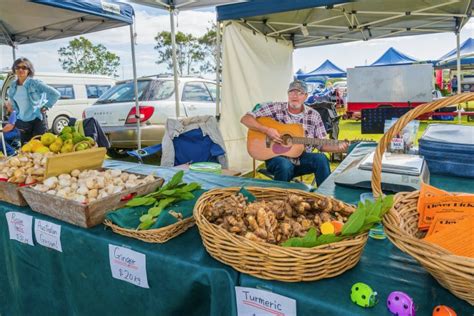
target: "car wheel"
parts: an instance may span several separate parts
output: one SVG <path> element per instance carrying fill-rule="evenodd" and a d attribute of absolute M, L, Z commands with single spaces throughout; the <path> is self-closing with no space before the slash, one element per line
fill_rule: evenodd
<path fill-rule="evenodd" d="M 114 159 L 118 159 L 127 157 L 129 155 L 126 153 L 127 149 L 113 148 L 108 148 L 107 151 L 107 155 L 112 158 Z"/>
<path fill-rule="evenodd" d="M 69 122 L 69 118 L 66 116 L 59 116 L 54 119 L 52 127 L 53 133 L 57 135 L 62 131 L 64 127 L 68 126 Z"/>

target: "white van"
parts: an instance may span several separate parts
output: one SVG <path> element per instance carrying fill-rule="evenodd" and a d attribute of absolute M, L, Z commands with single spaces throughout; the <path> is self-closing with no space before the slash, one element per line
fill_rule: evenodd
<path fill-rule="evenodd" d="M 53 133 L 58 134 L 64 127 L 68 125 L 70 118 L 80 119 L 84 110 L 91 105 L 108 89 L 115 85 L 115 79 L 106 76 L 85 74 L 59 73 L 52 73 L 36 72 L 35 78 L 41 80 L 59 91 L 61 96 L 57 103 L 47 112 L 48 123 L 48 127 Z M 14 77 L 9 76 L 4 84 L 2 88 L 2 99 L 6 93 L 4 93 Z"/>
<path fill-rule="evenodd" d="M 59 134 L 62 129 L 67 126 L 70 118 L 80 119 L 84 110 L 91 105 L 106 91 L 110 88 L 115 85 L 115 80 L 109 77 L 100 75 L 62 73 L 43 73 L 39 72 L 35 74 L 35 78 L 39 79 L 53 87 L 60 92 L 61 96 L 57 103 L 47 112 L 48 124 L 48 128 L 52 130 L 54 134 Z"/>

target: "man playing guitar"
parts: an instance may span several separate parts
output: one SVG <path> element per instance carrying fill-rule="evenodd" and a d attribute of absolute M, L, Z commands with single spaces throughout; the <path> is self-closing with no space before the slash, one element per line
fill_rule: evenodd
<path fill-rule="evenodd" d="M 290 83 L 288 91 L 288 102 L 277 102 L 262 104 L 252 111 L 245 114 L 241 119 L 241 123 L 250 129 L 264 134 L 275 143 L 283 144 L 284 141 L 277 129 L 266 126 L 258 122 L 256 118 L 269 117 L 281 123 L 288 124 L 297 123 L 303 126 L 305 137 L 321 139 L 325 138 L 327 134 L 322 120 L 318 112 L 304 105 L 304 102 L 308 96 L 306 83 L 302 81 L 296 80 Z M 324 144 L 320 146 L 306 145 L 304 152 L 298 158 L 290 158 L 283 155 L 274 157 L 265 161 L 268 171 L 273 174 L 275 180 L 284 181 L 290 181 L 296 176 L 312 173 L 314 173 L 318 187 L 330 174 L 329 160 L 322 152 L 346 152 L 348 147 L 348 143 L 340 143 L 338 144 Z M 318 149 L 320 153 L 313 153 L 314 148 Z"/>

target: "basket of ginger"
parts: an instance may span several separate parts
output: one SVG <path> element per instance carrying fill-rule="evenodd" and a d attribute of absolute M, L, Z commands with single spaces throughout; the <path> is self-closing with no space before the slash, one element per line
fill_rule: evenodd
<path fill-rule="evenodd" d="M 330 197 L 304 191 L 275 188 L 261 188 L 257 187 L 239 188 L 213 189 L 203 194 L 197 202 L 194 209 L 194 217 L 205 247 L 211 256 L 241 272 L 265 279 L 289 282 L 312 281 L 336 276 L 355 266 L 359 260 L 368 237 L 368 231 L 373 224 L 380 221 L 385 211 L 390 208 L 391 199 L 380 200 L 375 203 L 360 204 L 358 208 Z"/>

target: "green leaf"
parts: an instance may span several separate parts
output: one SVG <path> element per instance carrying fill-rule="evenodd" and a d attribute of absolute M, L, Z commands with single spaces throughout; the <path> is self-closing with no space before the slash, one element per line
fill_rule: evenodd
<path fill-rule="evenodd" d="M 148 214 L 146 215 L 149 215 L 153 217 L 158 217 L 162 211 L 164 209 L 156 206 L 154 207 L 153 207 L 148 210 Z"/>
<path fill-rule="evenodd" d="M 151 197 L 138 197 L 134 198 L 128 202 L 127 202 L 126 206 L 132 207 L 146 205 L 150 205 L 154 203 L 155 201 L 155 199 Z"/>
<path fill-rule="evenodd" d="M 325 234 L 319 236 L 316 241 L 316 245 L 314 245 L 314 246 L 332 243 L 335 242 L 337 242 L 344 239 L 344 237 L 342 236 L 337 236 L 334 234 Z"/>
<path fill-rule="evenodd" d="M 149 214 L 145 214 L 140 217 L 140 222 L 146 222 L 151 221 L 153 220 L 153 216 L 152 215 L 148 213 Z"/>
<path fill-rule="evenodd" d="M 285 247 L 308 247 L 306 248 L 312 247 L 315 245 L 317 237 L 317 232 L 315 228 L 311 227 L 308 231 L 304 237 L 294 237 L 287 240 L 283 243 L 281 245 Z"/>
<path fill-rule="evenodd" d="M 347 235 L 357 234 L 364 224 L 366 213 L 366 209 L 362 206 L 361 208 L 361 203 L 359 203 L 359 205 L 355 212 L 350 216 L 348 220 L 344 225 L 341 232 L 341 235 L 345 236 Z"/>
<path fill-rule="evenodd" d="M 167 189 L 172 189 L 176 186 L 181 183 L 184 175 L 184 171 L 182 170 L 178 172 L 177 172 L 168 183 L 168 185 Z"/>
<path fill-rule="evenodd" d="M 383 199 L 382 206 L 382 211 L 380 215 L 380 217 L 382 217 L 390 210 L 393 205 L 393 200 L 394 196 L 392 195 L 388 195 Z"/>
<path fill-rule="evenodd" d="M 183 192 L 177 195 L 180 199 L 186 200 L 190 200 L 194 198 L 194 195 L 190 192 Z"/>
<path fill-rule="evenodd" d="M 182 192 L 191 192 L 193 191 L 201 188 L 200 184 L 196 183 L 197 182 L 193 182 L 186 185 L 179 190 Z"/>
<path fill-rule="evenodd" d="M 159 193 L 162 195 L 165 196 L 169 196 L 173 195 L 178 191 L 175 189 L 171 189 L 169 190 L 165 190 Z"/>
<path fill-rule="evenodd" d="M 360 232 L 363 232 L 368 230 L 371 229 L 374 224 L 379 223 L 381 222 L 381 218 L 380 218 L 376 216 L 370 215 L 372 216 L 367 216 L 365 219 L 365 221 L 361 229 L 360 228 Z"/>
<path fill-rule="evenodd" d="M 155 220 L 149 220 L 147 221 L 141 222 L 139 226 L 138 227 L 139 230 L 145 230 L 150 228 L 155 222 Z"/>

